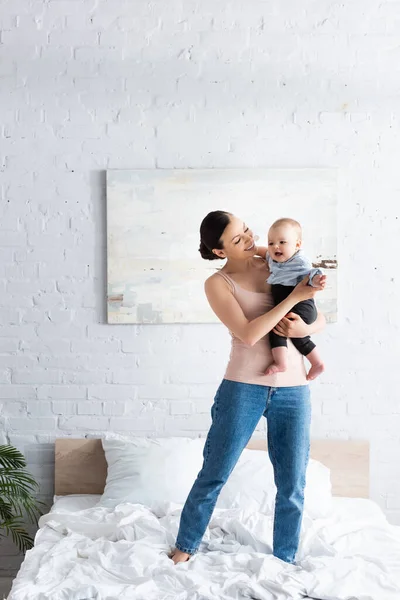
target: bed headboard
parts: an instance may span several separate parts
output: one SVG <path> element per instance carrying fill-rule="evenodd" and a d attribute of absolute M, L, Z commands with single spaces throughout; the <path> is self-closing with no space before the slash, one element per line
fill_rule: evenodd
<path fill-rule="evenodd" d="M 100 439 L 82 439 L 60 438 L 55 441 L 55 495 L 80 494 L 102 494 L 105 486 L 107 467 L 104 453 Z M 322 439 L 312 441 L 310 456 L 330 468 L 333 494 L 337 496 L 358 497 L 369 498 L 369 441 L 357 441 Z M 266 440 L 251 440 L 247 448 L 257 450 L 267 450 Z"/>

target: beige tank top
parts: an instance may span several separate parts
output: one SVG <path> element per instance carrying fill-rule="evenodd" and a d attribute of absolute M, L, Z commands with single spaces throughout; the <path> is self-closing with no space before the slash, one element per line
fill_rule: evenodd
<path fill-rule="evenodd" d="M 266 368 L 273 361 L 268 334 L 252 346 L 245 344 L 230 331 L 232 339 L 230 359 L 224 377 L 231 381 L 275 387 L 289 387 L 307 385 L 306 373 L 302 355 L 297 350 L 288 339 L 288 368 L 286 372 L 273 375 L 268 377 L 264 375 Z M 252 320 L 271 310 L 274 305 L 271 293 L 249 291 L 241 287 L 222 271 L 216 272 L 225 279 L 229 284 L 235 297 L 242 309 L 244 314 L 248 320 Z"/>

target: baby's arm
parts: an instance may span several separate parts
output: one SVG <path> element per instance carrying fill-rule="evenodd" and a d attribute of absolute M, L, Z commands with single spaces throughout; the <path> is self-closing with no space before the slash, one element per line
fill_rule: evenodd
<path fill-rule="evenodd" d="M 256 255 L 262 257 L 263 259 L 267 259 L 267 247 L 260 246 L 256 246 Z"/>
<path fill-rule="evenodd" d="M 317 268 L 315 268 L 310 271 L 309 276 L 309 285 L 313 286 L 314 287 L 318 287 L 320 286 L 322 282 L 326 282 L 326 277 L 323 273 L 321 269 Z"/>
<path fill-rule="evenodd" d="M 316 286 L 320 286 L 322 282 L 323 282 L 326 280 L 326 276 L 320 273 L 318 273 L 311 278 L 312 284 L 312 285 Z"/>

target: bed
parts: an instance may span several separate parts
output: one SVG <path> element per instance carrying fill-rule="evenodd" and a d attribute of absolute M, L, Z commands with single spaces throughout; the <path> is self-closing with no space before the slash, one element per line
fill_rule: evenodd
<path fill-rule="evenodd" d="M 112 509 L 97 506 L 106 482 L 107 466 L 101 440 L 75 439 L 58 439 L 56 443 L 54 504 L 49 514 L 41 518 L 33 549 L 28 551 L 7 600 L 113 600 L 214 600 L 218 599 L 289 600 L 400 600 L 400 528 L 389 524 L 380 508 L 369 499 L 369 445 L 366 441 L 312 440 L 311 457 L 330 468 L 332 483 L 332 510 L 325 518 L 312 518 L 304 514 L 297 565 L 287 565 L 271 555 L 273 514 L 236 509 L 215 511 L 205 538 L 206 551 L 196 555 L 188 562 L 174 567 L 167 555 L 167 549 L 173 545 L 178 526 L 181 506 L 174 506 L 160 519 L 145 505 L 123 503 Z M 255 440 L 248 445 L 253 450 L 265 450 L 265 441 Z"/>

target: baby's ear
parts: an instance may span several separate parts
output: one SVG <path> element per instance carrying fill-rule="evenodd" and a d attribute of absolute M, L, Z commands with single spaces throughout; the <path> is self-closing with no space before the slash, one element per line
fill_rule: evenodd
<path fill-rule="evenodd" d="M 299 249 L 301 248 L 302 244 L 302 240 L 300 239 L 298 239 L 296 243 L 296 247 Z"/>

